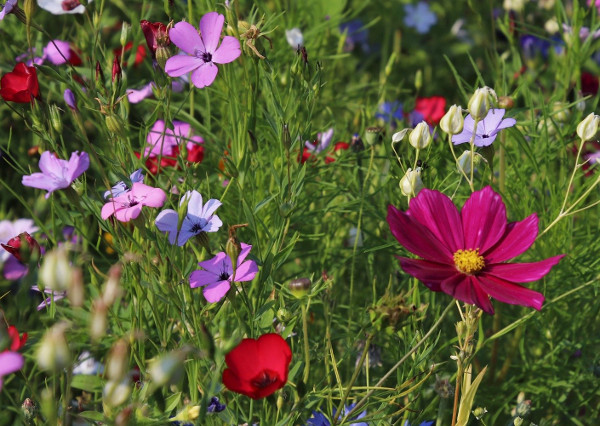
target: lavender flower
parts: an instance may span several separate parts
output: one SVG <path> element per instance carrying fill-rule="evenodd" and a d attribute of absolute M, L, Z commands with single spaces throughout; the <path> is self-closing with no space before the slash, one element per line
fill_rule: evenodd
<path fill-rule="evenodd" d="M 421 1 L 415 5 L 411 4 L 405 4 L 404 7 L 405 14 L 404 23 L 407 27 L 413 28 L 420 34 L 424 34 L 428 33 L 431 27 L 437 23 L 437 16 L 430 9 L 428 3 Z"/>
<path fill-rule="evenodd" d="M 317 154 L 327 149 L 333 137 L 334 129 L 330 127 L 326 132 L 318 133 L 316 143 L 311 143 L 307 141 L 305 142 L 305 146 L 308 150 L 308 151 L 312 153 Z"/>
<path fill-rule="evenodd" d="M 65 102 L 69 108 L 73 111 L 77 111 L 78 110 L 74 93 L 69 89 L 65 89 L 63 97 Z"/>
<path fill-rule="evenodd" d="M 8 0 L 1 6 L 2 8 L 0 11 L 0 21 L 4 19 L 5 16 L 11 12 L 17 3 L 17 0 Z"/>
<path fill-rule="evenodd" d="M 210 199 L 204 206 L 201 194 L 195 191 L 187 191 L 183 196 L 180 202 L 180 206 L 187 204 L 187 213 L 182 222 L 181 228 L 178 233 L 178 226 L 179 218 L 178 214 L 175 210 L 169 209 L 163 210 L 157 217 L 155 223 L 158 229 L 169 234 L 169 242 L 174 245 L 176 241 L 179 246 L 183 246 L 189 239 L 204 232 L 215 232 L 222 226 L 222 222 L 218 216 L 214 214 L 217 208 L 221 206 L 221 202 L 215 199 Z"/>
<path fill-rule="evenodd" d="M 341 33 L 346 32 L 346 37 L 344 47 L 344 51 L 348 52 L 353 51 L 356 45 L 360 45 L 362 51 L 366 53 L 369 52 L 370 48 L 368 44 L 368 29 L 363 29 L 364 25 L 360 19 L 355 19 L 340 25 L 339 29 Z"/>
<path fill-rule="evenodd" d="M 120 181 L 113 186 L 111 190 L 106 191 L 104 194 L 104 199 L 107 199 L 120 196 L 127 192 L 129 192 L 131 188 L 124 181 Z M 133 172 L 130 176 L 130 180 L 132 185 L 139 182 L 143 184 L 144 176 L 142 173 L 142 169 L 140 168 Z"/>
<path fill-rule="evenodd" d="M 37 306 L 37 310 L 39 311 L 49 306 L 53 301 L 55 302 L 62 299 L 66 298 L 66 291 L 56 291 L 45 288 L 46 289 L 42 290 L 37 286 L 32 286 L 30 289 L 41 293 L 51 295 L 48 297 L 41 303 Z"/>
<path fill-rule="evenodd" d="M 89 155 L 83 151 L 80 155 L 78 152 L 73 152 L 69 160 L 64 160 L 56 158 L 51 152 L 46 151 L 41 154 L 39 165 L 42 173 L 36 173 L 22 177 L 22 184 L 26 186 L 47 190 L 48 192 L 45 196 L 47 199 L 53 191 L 69 187 L 71 183 L 88 169 L 89 165 Z"/>
<path fill-rule="evenodd" d="M 470 142 L 473 134 L 475 132 L 474 144 L 478 147 L 483 147 L 491 145 L 496 138 L 499 131 L 503 129 L 511 127 L 516 124 L 516 120 L 512 118 L 503 119 L 505 109 L 490 109 L 486 117 L 477 124 L 477 129 L 474 131 L 474 120 L 470 114 L 464 119 L 464 125 L 462 133 L 453 136 L 452 141 L 455 145 Z"/>

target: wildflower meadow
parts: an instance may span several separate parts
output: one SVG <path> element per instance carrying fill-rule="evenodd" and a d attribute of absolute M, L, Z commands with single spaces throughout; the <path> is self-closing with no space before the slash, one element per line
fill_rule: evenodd
<path fill-rule="evenodd" d="M 600 64 L 600 1 L 576 0 L 223 0 L 9 0 L 0 4 L 0 425 L 398 425 L 402 426 L 531 425 L 600 425 L 600 118 L 598 113 Z"/>

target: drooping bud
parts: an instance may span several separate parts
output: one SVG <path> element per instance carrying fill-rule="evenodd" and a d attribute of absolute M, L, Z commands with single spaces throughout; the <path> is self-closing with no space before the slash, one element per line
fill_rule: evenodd
<path fill-rule="evenodd" d="M 468 105 L 468 109 L 472 117 L 476 120 L 481 120 L 485 118 L 489 110 L 492 106 L 492 102 L 494 99 L 497 103 L 497 96 L 494 90 L 486 86 L 485 87 L 477 89 L 469 101 Z"/>
<path fill-rule="evenodd" d="M 288 287 L 293 296 L 299 299 L 303 297 L 309 290 L 312 283 L 309 278 L 297 278 L 289 282 Z"/>
<path fill-rule="evenodd" d="M 68 327 L 66 322 L 60 322 L 46 331 L 38 347 L 37 354 L 37 364 L 42 370 L 51 371 L 56 371 L 61 370 L 69 365 L 71 361 L 71 353 L 65 336 L 65 332 Z"/>
<path fill-rule="evenodd" d="M 74 275 L 73 272 L 73 268 L 70 263 L 66 249 L 62 246 L 51 251 L 45 254 L 44 259 L 39 271 L 40 282 L 44 285 L 44 287 L 54 291 L 65 291 L 69 289 L 72 284 Z"/>
<path fill-rule="evenodd" d="M 400 181 L 399 186 L 403 195 L 409 197 L 415 197 L 424 186 L 421 177 L 421 167 L 417 167 L 414 171 L 410 167 Z"/>
<path fill-rule="evenodd" d="M 409 141 L 412 146 L 417 149 L 425 149 L 430 143 L 432 139 L 432 136 L 429 130 L 429 125 L 424 121 L 422 121 L 413 129 L 409 136 Z"/>
<path fill-rule="evenodd" d="M 450 135 L 458 134 L 462 132 L 464 124 L 464 119 L 462 114 L 462 110 L 461 106 L 453 105 L 449 108 L 447 113 L 441 119 L 439 124 L 441 129 L 446 133 Z"/>
<path fill-rule="evenodd" d="M 16 258 L 22 263 L 26 264 L 32 261 L 36 261 L 39 257 L 41 252 L 40 246 L 34 238 L 26 232 L 24 232 L 15 237 L 11 238 L 6 244 L 0 244 L 2 247 Z"/>
<path fill-rule="evenodd" d="M 122 73 L 119 56 L 115 56 L 113 62 L 111 78 L 113 83 L 117 78 L 118 83 L 121 79 Z"/>
<path fill-rule="evenodd" d="M 580 122 L 577 127 L 577 133 L 580 138 L 583 142 L 588 141 L 593 139 L 598 132 L 598 128 L 600 123 L 600 116 L 590 113 L 587 117 Z"/>

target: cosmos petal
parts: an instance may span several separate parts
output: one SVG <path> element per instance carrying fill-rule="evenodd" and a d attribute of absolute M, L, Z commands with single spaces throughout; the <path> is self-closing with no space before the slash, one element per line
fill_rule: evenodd
<path fill-rule="evenodd" d="M 533 290 L 505 280 L 487 273 L 481 273 L 476 277 L 481 287 L 485 292 L 498 301 L 505 303 L 531 307 L 537 310 L 540 310 L 545 299 L 542 294 Z"/>
<path fill-rule="evenodd" d="M 399 257 L 400 265 L 405 272 L 415 277 L 424 283 L 428 287 L 434 291 L 441 291 L 440 286 L 441 282 L 459 273 L 453 265 L 442 264 L 419 259 L 412 259 L 403 257 Z"/>
<path fill-rule="evenodd" d="M 473 276 L 458 274 L 446 280 L 441 283 L 441 288 L 443 292 L 454 297 L 456 299 L 466 303 L 472 304 L 477 306 L 487 313 L 493 316 L 494 310 L 488 296 L 479 285 L 478 281 L 475 280 Z"/>
<path fill-rule="evenodd" d="M 501 196 L 492 190 L 491 187 L 487 186 L 481 190 L 473 193 L 463 206 L 461 214 L 464 233 L 464 249 L 479 249 L 480 253 L 484 253 L 501 239 L 505 232 L 507 220 L 506 219 L 506 210 Z"/>
<path fill-rule="evenodd" d="M 538 232 L 538 218 L 535 213 L 521 221 L 515 222 L 508 224 L 504 235 L 498 243 L 489 249 L 486 253 L 482 253 L 487 263 L 500 263 L 515 258 L 529 249 L 536 239 Z"/>
<path fill-rule="evenodd" d="M 502 263 L 487 265 L 485 269 L 485 273 L 507 281 L 518 283 L 535 281 L 540 279 L 546 275 L 565 255 L 559 255 L 541 261 L 530 263 Z"/>

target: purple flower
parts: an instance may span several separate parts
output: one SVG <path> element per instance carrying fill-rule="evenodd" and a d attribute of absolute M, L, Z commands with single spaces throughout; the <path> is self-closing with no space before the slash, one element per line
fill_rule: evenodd
<path fill-rule="evenodd" d="M 200 22 L 201 37 L 195 27 L 186 22 L 178 22 L 169 32 L 170 41 L 188 55 L 176 55 L 168 59 L 165 65 L 165 72 L 172 77 L 179 77 L 192 71 L 191 81 L 198 88 L 202 88 L 212 84 L 218 72 L 217 64 L 230 63 L 240 56 L 241 52 L 239 41 L 234 37 L 225 35 L 219 47 L 220 36 L 225 17 L 213 11 L 203 16 Z"/>
<path fill-rule="evenodd" d="M 305 142 L 305 146 L 308 150 L 308 151 L 312 153 L 317 154 L 327 149 L 333 137 L 334 129 L 330 127 L 326 132 L 318 133 L 316 143 L 311 143 L 307 141 Z"/>
<path fill-rule="evenodd" d="M 243 282 L 253 280 L 258 270 L 257 264 L 253 260 L 244 261 L 250 251 L 252 246 L 242 243 L 241 244 L 242 249 L 237 260 L 237 267 L 234 276 L 230 257 L 225 252 L 221 252 L 211 259 L 207 261 L 199 262 L 199 266 L 204 270 L 195 270 L 190 276 L 190 287 L 193 288 L 204 286 L 203 290 L 203 294 L 206 300 L 210 303 L 215 303 L 220 301 L 225 295 L 230 288 L 232 281 L 232 277 L 234 282 Z"/>
<path fill-rule="evenodd" d="M 324 414 L 320 412 L 313 411 L 312 417 L 307 420 L 306 426 L 330 426 L 330 422 Z M 352 410 L 356 404 L 351 404 L 342 408 L 341 415 L 337 417 L 337 420 L 340 420 L 346 416 L 346 414 Z M 367 411 L 365 410 L 355 417 L 348 420 L 359 420 L 367 415 Z M 364 422 L 353 422 L 349 425 L 360 426 L 368 426 L 368 423 Z M 336 417 L 335 408 L 332 416 Z"/>
<path fill-rule="evenodd" d="M 403 121 L 403 114 L 402 103 L 395 101 L 390 102 L 385 102 L 379 106 L 378 111 L 374 116 L 388 123 L 392 123 L 395 121 Z"/>
<path fill-rule="evenodd" d="M 13 373 L 19 370 L 23 367 L 24 363 L 24 357 L 18 352 L 5 351 L 0 354 L 0 390 L 2 389 L 3 381 L 3 376 L 8 374 Z"/>
<path fill-rule="evenodd" d="M 46 288 L 42 290 L 37 286 L 32 286 L 30 289 L 41 293 L 51 295 L 48 297 L 41 303 L 37 306 L 37 310 L 39 311 L 49 306 L 53 301 L 55 302 L 62 299 L 66 298 L 66 291 L 56 291 Z"/>
<path fill-rule="evenodd" d="M 131 190 L 117 197 L 113 198 L 102 207 L 101 213 L 101 217 L 105 220 L 114 214 L 117 220 L 123 222 L 127 222 L 138 217 L 141 212 L 143 206 L 156 207 L 162 207 L 166 199 L 166 194 L 162 189 L 152 187 L 138 182 L 133 184 Z"/>
<path fill-rule="evenodd" d="M 158 215 L 155 221 L 156 226 L 160 231 L 169 233 L 169 242 L 174 245 L 176 241 L 179 246 L 183 246 L 189 239 L 203 232 L 215 232 L 222 226 L 222 222 L 218 216 L 213 213 L 223 204 L 219 200 L 211 199 L 204 205 L 201 194 L 194 190 L 186 192 L 181 199 L 180 207 L 187 203 L 187 213 L 182 222 L 181 228 L 178 233 L 178 225 L 179 217 L 177 211 L 170 209 L 165 209 Z"/>
<path fill-rule="evenodd" d="M 477 124 L 477 128 L 475 134 L 474 144 L 478 147 L 483 147 L 491 145 L 495 140 L 497 135 L 500 130 L 514 126 L 517 121 L 513 118 L 503 119 L 505 109 L 490 109 L 486 117 Z M 459 134 L 453 136 L 452 141 L 455 145 L 470 142 L 472 136 L 474 131 L 474 121 L 470 113 L 464 120 L 464 124 L 463 131 Z"/>
<path fill-rule="evenodd" d="M 9 14 L 17 3 L 17 0 L 7 0 L 2 7 L 0 11 L 0 20 L 3 20 L 6 15 Z"/>
<path fill-rule="evenodd" d="M 173 147 L 177 146 L 177 140 L 175 139 L 173 130 L 167 128 L 163 120 L 157 120 L 148 134 L 147 139 L 147 143 L 151 146 L 145 147 L 144 156 L 157 156 L 161 155 L 166 156 L 171 156 Z"/>
<path fill-rule="evenodd" d="M 77 111 L 78 109 L 76 103 L 76 99 L 74 94 L 69 88 L 65 89 L 63 97 L 65 102 L 69 108 L 73 111 Z"/>
<path fill-rule="evenodd" d="M 77 151 L 71 154 L 70 160 L 57 159 L 55 155 L 48 151 L 44 151 L 41 155 L 39 166 L 42 173 L 36 173 L 22 177 L 22 184 L 26 186 L 47 190 L 48 192 L 45 196 L 47 199 L 53 191 L 69 187 L 71 183 L 88 169 L 89 165 L 89 155 L 83 151 L 80 155 Z"/>
<path fill-rule="evenodd" d="M 130 191 L 130 187 L 123 181 L 120 181 L 116 184 L 109 190 L 104 193 L 104 199 L 107 199 L 120 196 L 125 193 Z M 144 181 L 144 176 L 142 173 L 142 169 L 140 168 L 133 172 L 130 176 L 131 185 L 132 184 Z"/>
<path fill-rule="evenodd" d="M 428 33 L 430 29 L 437 21 L 437 16 L 430 9 L 428 3 L 421 1 L 415 5 L 411 4 L 405 4 L 404 7 L 405 14 L 404 23 L 407 27 L 414 28 L 420 34 L 424 34 Z"/>
<path fill-rule="evenodd" d="M 133 104 L 138 103 L 147 98 L 153 96 L 153 88 L 156 86 L 154 82 L 150 82 L 138 90 L 134 89 L 127 89 L 126 94 L 127 92 L 128 101 Z"/>
<path fill-rule="evenodd" d="M 431 426 L 435 425 L 436 422 L 434 421 L 425 421 L 421 423 L 420 422 L 419 426 Z M 411 426 L 407 419 L 404 424 L 404 426 Z"/>
<path fill-rule="evenodd" d="M 213 396 L 210 401 L 210 402 L 207 407 L 207 412 L 212 413 L 218 413 L 224 410 L 225 410 L 226 406 L 225 404 L 221 404 L 218 397 L 214 396 Z"/>
<path fill-rule="evenodd" d="M 364 25 L 361 19 L 355 19 L 340 25 L 339 29 L 341 33 L 346 32 L 346 37 L 344 47 L 344 51 L 350 52 L 354 49 L 356 45 L 360 45 L 363 52 L 369 52 L 370 49 L 368 43 L 368 30 L 363 29 Z"/>
<path fill-rule="evenodd" d="M 71 49 L 70 44 L 66 41 L 58 40 L 54 40 L 49 42 L 46 46 L 43 51 L 43 58 L 55 65 L 62 65 L 67 63 L 71 57 Z"/>

